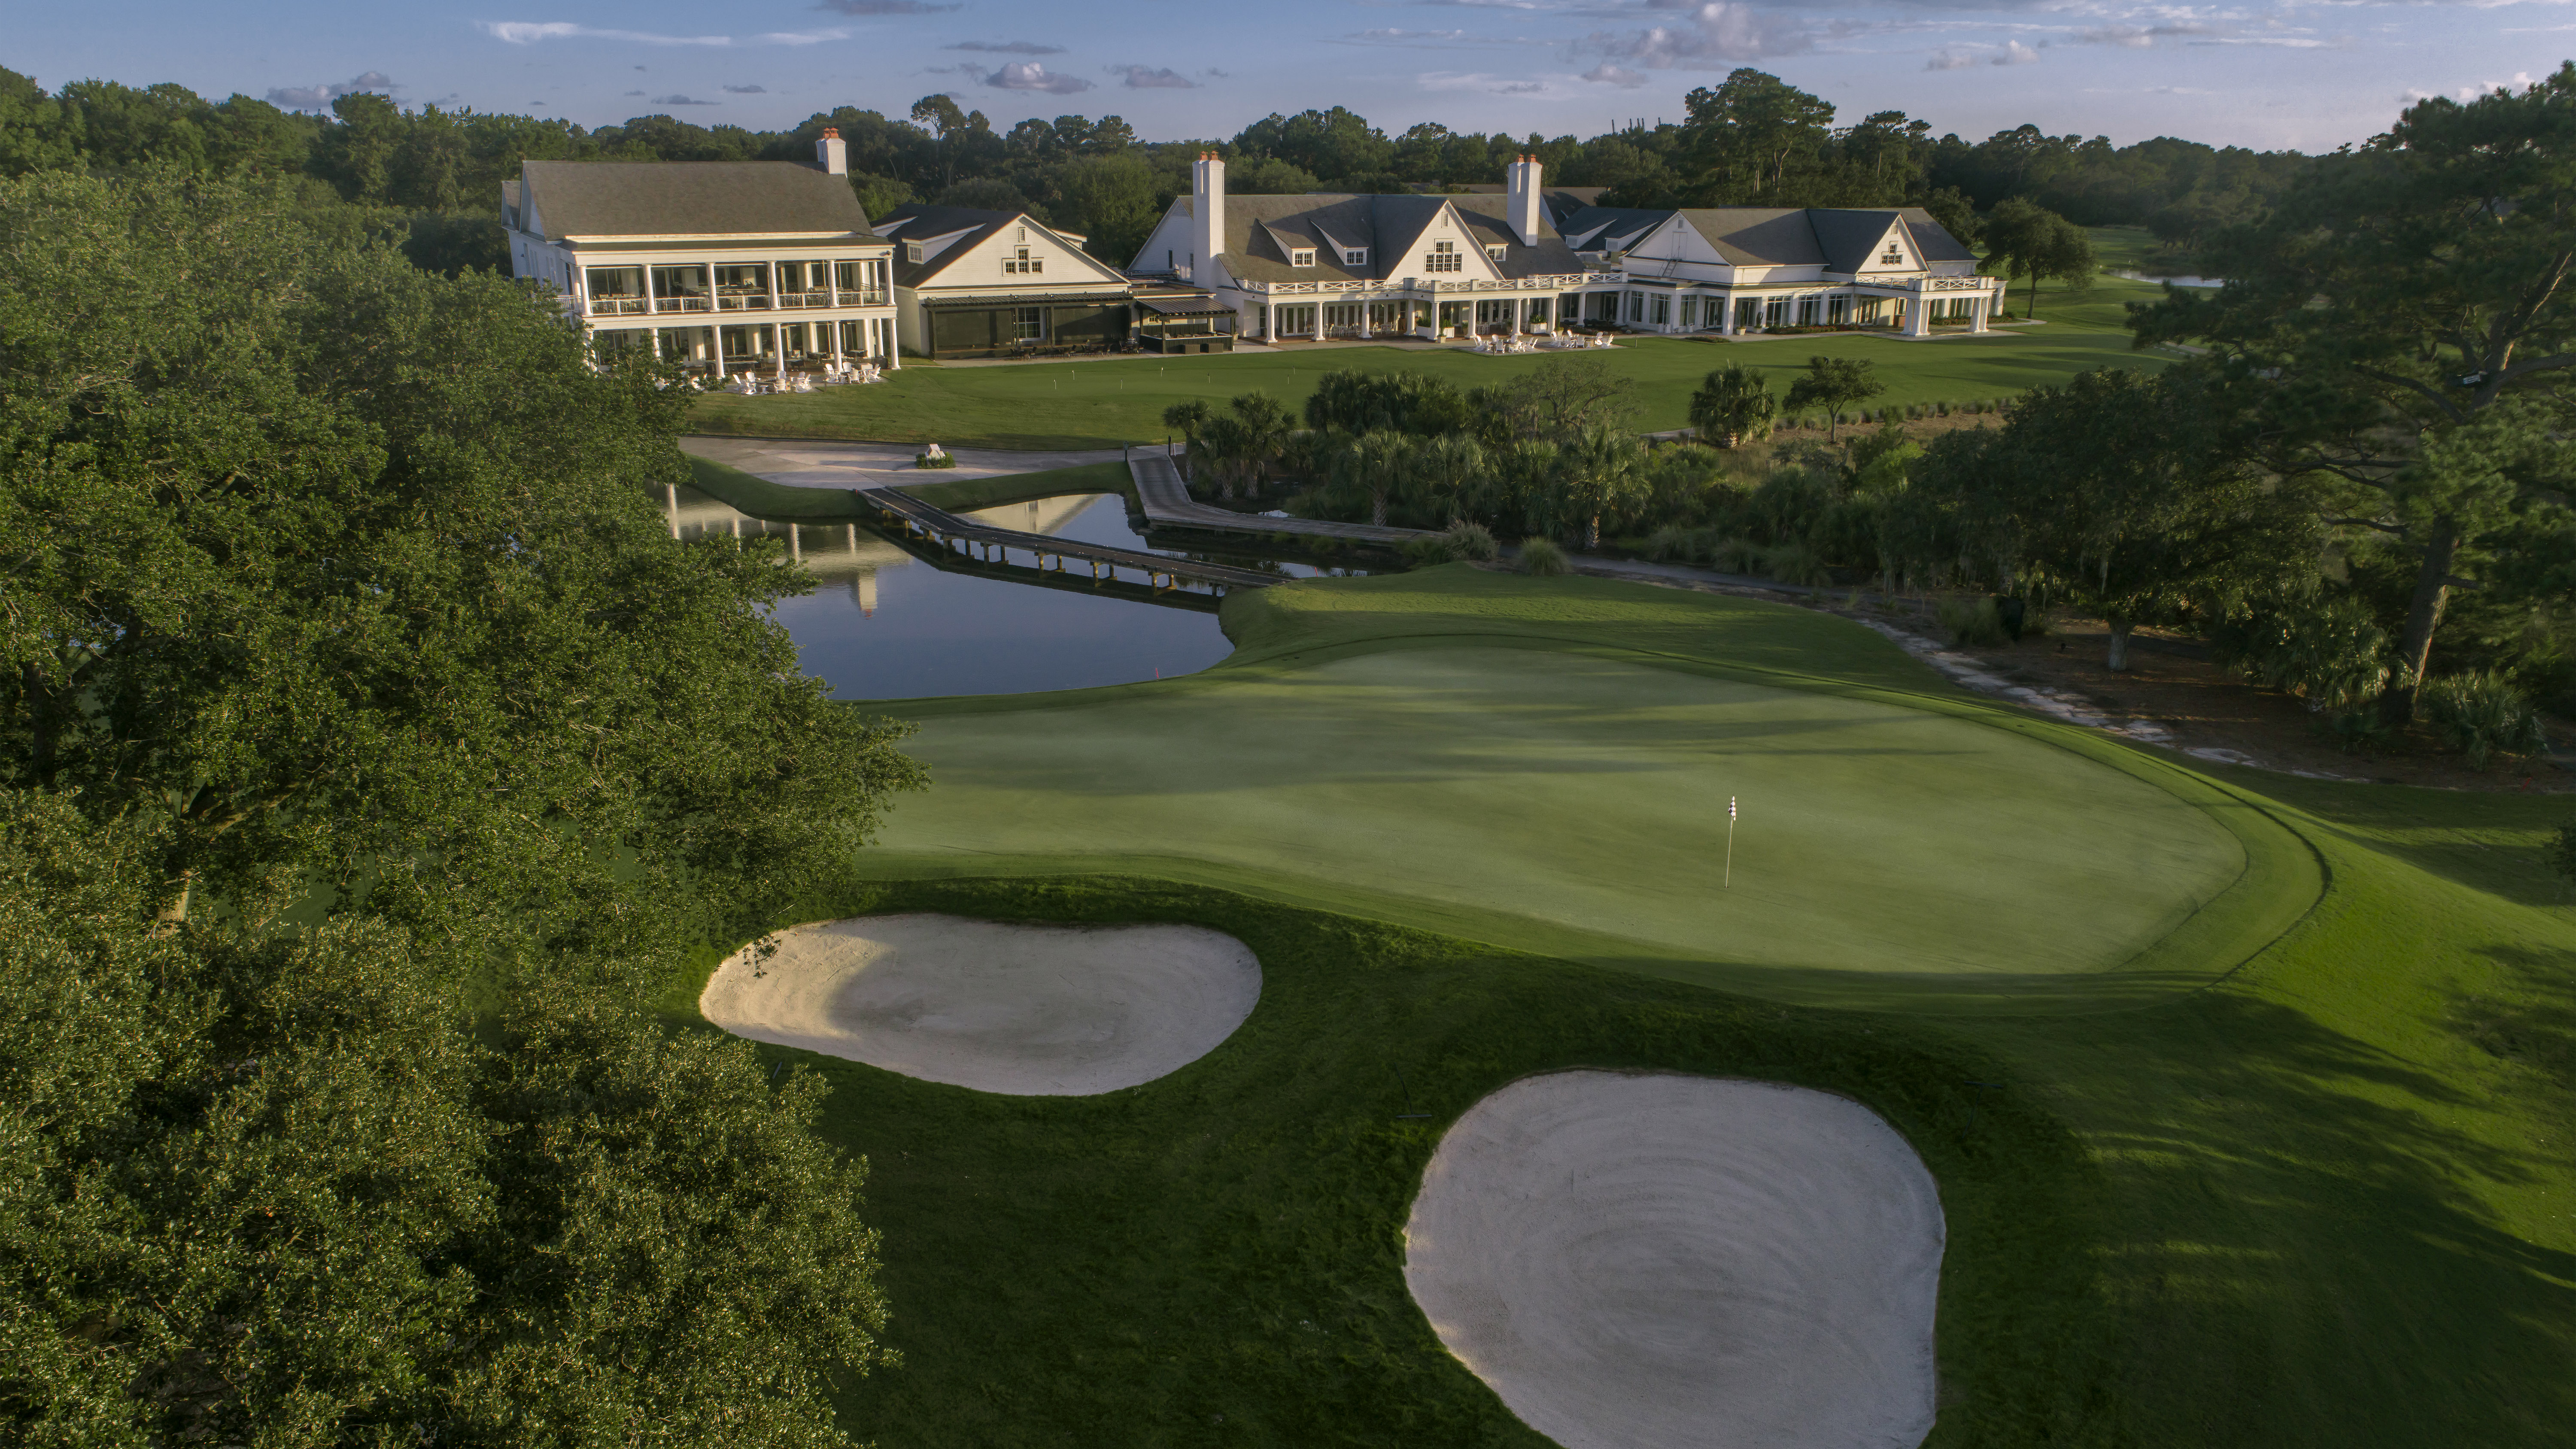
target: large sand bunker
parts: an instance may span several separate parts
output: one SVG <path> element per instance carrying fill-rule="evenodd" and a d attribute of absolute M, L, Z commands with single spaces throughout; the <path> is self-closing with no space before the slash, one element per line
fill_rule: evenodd
<path fill-rule="evenodd" d="M 1867 1108 L 1828 1093 L 1747 1081 L 1576 1070 L 1519 1081 L 1478 1102 L 1440 1141 L 1407 1225 L 1406 1280 L 1445 1344 L 1526 1423 L 1570 1449 L 1751 1449 L 1913 1449 L 1933 1426 L 1933 1321 L 1944 1226 L 1935 1184 L 1906 1141 Z"/>
<path fill-rule="evenodd" d="M 1227 1038 L 1256 1005 L 1261 983 L 1259 962 L 1239 940 L 1210 930 L 1173 924 L 1095 928 L 1015 925 L 917 913 L 827 922 L 782 932 L 775 954 L 758 962 L 749 948 L 724 962 L 703 991 L 699 1007 L 709 1021 L 739 1036 L 855 1060 L 926 1080 L 1012 1095 L 1091 1095 L 1153 1081 L 1206 1054 Z"/>

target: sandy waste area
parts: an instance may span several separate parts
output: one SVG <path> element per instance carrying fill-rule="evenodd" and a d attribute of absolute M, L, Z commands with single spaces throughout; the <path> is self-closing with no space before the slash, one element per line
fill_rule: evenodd
<path fill-rule="evenodd" d="M 783 932 L 765 962 L 748 947 L 719 966 L 701 995 L 700 1009 L 709 1021 L 736 1035 L 867 1063 L 917 1078 L 1010 1095 L 1091 1095 L 1138 1085 L 1168 1074 L 1216 1048 L 1248 1017 L 1260 994 L 1260 967 L 1249 947 L 1216 931 L 1177 925 L 1102 927 L 1031 926 L 918 913 L 818 923 Z"/>
<path fill-rule="evenodd" d="M 1406 1280 L 1442 1341 L 1527 1424 L 1569 1449 L 1913 1449 L 1933 1427 L 1935 1382 L 1933 1324 L 1944 1224 L 1935 1182 L 1903 1137 L 1872 1112 L 1842 1096 L 1774 1084 L 1676 1075 L 1572 1071 L 1519 1080 L 1477 1103 L 1436 1148 L 1407 1227 Z"/>

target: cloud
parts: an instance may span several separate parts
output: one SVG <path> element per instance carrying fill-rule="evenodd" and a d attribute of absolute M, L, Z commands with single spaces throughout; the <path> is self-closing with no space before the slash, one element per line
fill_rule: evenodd
<path fill-rule="evenodd" d="M 1927 60 L 1924 68 L 1928 71 L 1939 71 L 1969 68 L 1979 64 L 1975 56 L 1951 49 L 1944 49 L 1933 54 Z"/>
<path fill-rule="evenodd" d="M 847 39 L 851 31 L 835 28 L 802 32 L 773 32 L 744 37 L 720 35 L 678 36 L 649 32 L 596 28 L 569 22 L 477 21 L 476 26 L 492 37 L 509 44 L 528 45 L 555 39 L 601 39 L 670 47 L 803 46 Z"/>
<path fill-rule="evenodd" d="M 624 97 L 637 98 L 645 97 L 648 92 L 638 89 L 623 93 Z"/>
<path fill-rule="evenodd" d="M 2082 31 L 2068 38 L 2071 43 L 2112 45 L 2127 48 L 2151 48 L 2158 39 L 2215 37 L 2221 33 L 2215 27 L 2198 23 L 2184 22 L 2148 26 L 2114 25 Z"/>
<path fill-rule="evenodd" d="M 1094 82 L 1074 76 L 1047 72 L 1040 62 L 1009 62 L 983 78 L 984 85 L 1007 90 L 1041 92 L 1060 95 L 1076 93 L 1094 88 Z"/>
<path fill-rule="evenodd" d="M 2008 41 L 2003 51 L 1991 58 L 1990 63 L 1997 66 L 2009 66 L 2036 63 L 2041 58 L 2038 51 L 2017 41 Z"/>
<path fill-rule="evenodd" d="M 757 84 L 745 85 L 733 85 L 729 84 L 722 87 L 728 94 L 749 95 L 767 94 L 765 87 Z"/>
<path fill-rule="evenodd" d="M 1794 21 L 1732 0 L 1701 4 L 1655 3 L 1641 8 L 1659 12 L 1669 11 L 1687 17 L 1673 25 L 1659 25 L 1622 34 L 1598 30 L 1577 43 L 1577 48 L 1592 51 L 1648 69 L 1722 69 L 1746 61 L 1810 50 L 1812 37 Z"/>
<path fill-rule="evenodd" d="M 1468 91 L 1502 95 L 1529 96 L 1551 94 L 1551 88 L 1546 82 L 1537 80 L 1518 80 L 1486 73 L 1429 72 L 1416 76 L 1417 84 L 1427 91 Z"/>
<path fill-rule="evenodd" d="M 389 93 L 399 88 L 384 72 L 369 70 L 344 83 L 296 87 L 273 88 L 266 93 L 267 101 L 286 110 L 327 110 L 331 101 L 340 96 L 359 93 Z"/>
<path fill-rule="evenodd" d="M 1065 48 L 1024 41 L 999 42 L 965 41 L 942 47 L 947 50 L 983 53 L 1036 56 L 1062 54 Z"/>
<path fill-rule="evenodd" d="M 963 8 L 958 4 L 939 4 L 925 3 L 921 0 L 821 0 L 815 8 L 853 16 L 915 15 L 947 12 Z"/>
<path fill-rule="evenodd" d="M 1110 74 L 1122 76 L 1121 84 L 1128 89 L 1181 88 L 1197 88 L 1199 84 L 1169 68 L 1151 68 L 1141 65 L 1109 66 Z"/>
<path fill-rule="evenodd" d="M 1231 73 L 1222 69 L 1212 67 L 1202 70 L 1203 75 L 1214 78 L 1231 78 Z"/>
<path fill-rule="evenodd" d="M 1640 72 L 1625 69 L 1605 60 L 1581 75 L 1581 79 L 1590 82 L 1613 85 L 1624 88 L 1635 88 L 1645 85 L 1648 78 Z"/>
<path fill-rule="evenodd" d="M 2470 103 L 2496 91 L 2517 92 L 2535 83 L 2529 72 L 2518 72 L 2508 81 L 2492 81 L 2458 88 L 2448 93 L 2410 88 L 2403 93 L 2400 103 L 2410 105 L 2446 95 L 2462 103 Z"/>
<path fill-rule="evenodd" d="M 714 106 L 722 103 L 712 100 L 696 99 L 680 93 L 675 93 L 670 95 L 651 97 L 651 104 L 680 107 L 695 106 Z"/>

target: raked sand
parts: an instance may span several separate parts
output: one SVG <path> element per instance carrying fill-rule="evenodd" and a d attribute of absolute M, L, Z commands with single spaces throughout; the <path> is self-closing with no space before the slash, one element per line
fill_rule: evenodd
<path fill-rule="evenodd" d="M 1164 1076 L 1216 1048 L 1246 1019 L 1259 998 L 1261 970 L 1249 947 L 1216 931 L 1177 925 L 1102 927 L 1030 926 L 917 914 L 833 921 L 786 930 L 765 962 L 748 947 L 720 965 L 703 991 L 699 1008 L 709 1021 L 738 1036 L 855 1060 L 918 1078 L 1010 1095 L 1091 1095 L 1133 1086 Z"/>
<path fill-rule="evenodd" d="M 1516 1081 L 1474 1105 L 1436 1148 L 1407 1227 L 1406 1280 L 1442 1341 L 1528 1425 L 1571 1449 L 1913 1449 L 1933 1426 L 1935 1381 L 1933 1322 L 1945 1226 L 1934 1181 L 1908 1144 L 1876 1114 L 1841 1096 L 1772 1084 L 1676 1075 L 1570 1071 Z"/>

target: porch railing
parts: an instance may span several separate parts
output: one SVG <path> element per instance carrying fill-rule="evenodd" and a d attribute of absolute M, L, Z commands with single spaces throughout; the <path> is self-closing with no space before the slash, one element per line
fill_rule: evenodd
<path fill-rule="evenodd" d="M 747 294 L 720 294 L 717 299 L 718 310 L 769 310 L 770 300 L 766 294 Z"/>
<path fill-rule="evenodd" d="M 688 295 L 679 297 L 664 297 L 656 299 L 655 310 L 662 313 L 701 312 L 714 310 L 712 300 L 704 295 Z"/>
<path fill-rule="evenodd" d="M 594 296 L 589 301 L 588 310 L 591 315 L 639 315 L 647 312 L 647 299 L 637 296 Z"/>

